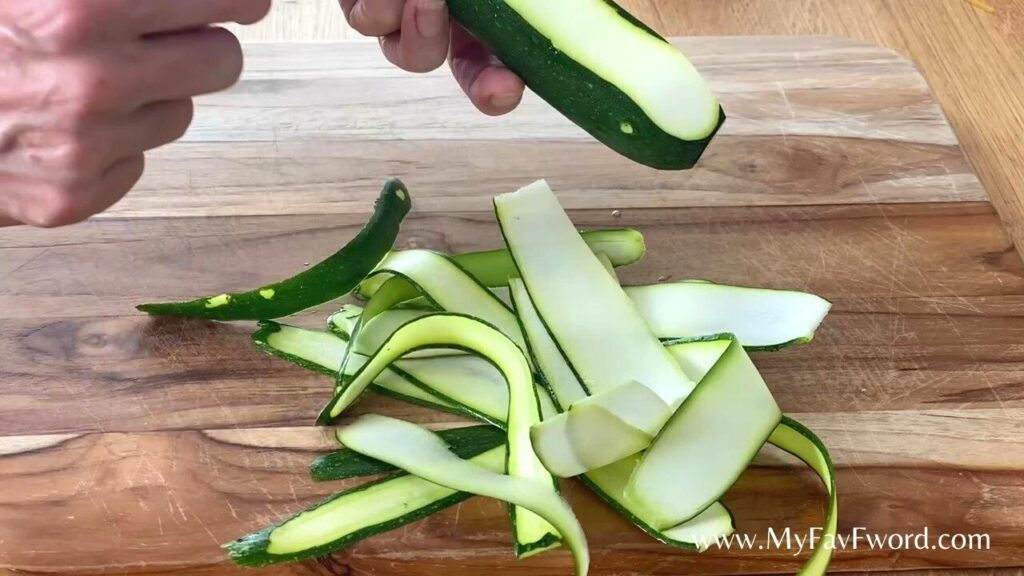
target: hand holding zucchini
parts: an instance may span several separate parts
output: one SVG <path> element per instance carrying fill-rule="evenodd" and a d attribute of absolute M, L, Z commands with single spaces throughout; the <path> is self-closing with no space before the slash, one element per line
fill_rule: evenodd
<path fill-rule="evenodd" d="M 427 516 L 477 494 L 509 501 L 516 553 L 520 558 L 565 544 L 575 559 L 577 576 L 585 575 L 589 562 L 584 533 L 552 476 L 575 476 L 640 529 L 668 545 L 701 551 L 734 531 L 734 518 L 720 500 L 762 446 L 769 442 L 793 454 L 815 470 L 828 489 L 829 503 L 823 538 L 833 537 L 838 526 L 834 471 L 826 448 L 811 431 L 782 414 L 745 349 L 770 349 L 810 341 L 830 304 L 809 294 L 690 282 L 642 287 L 620 286 L 613 268 L 642 256 L 644 240 L 634 231 L 591 232 L 590 240 L 612 240 L 608 253 L 578 233 L 545 183 L 541 182 L 495 200 L 496 213 L 508 249 L 459 257 L 424 251 L 396 252 L 384 260 L 398 223 L 374 262 L 361 262 L 361 276 L 341 275 L 346 291 L 359 284 L 370 299 L 365 308 L 348 305 L 330 318 L 327 331 L 309 330 L 263 320 L 252 340 L 265 351 L 317 372 L 338 377 L 334 396 L 321 415 L 321 423 L 333 422 L 368 389 L 491 424 L 432 433 L 411 423 L 371 414 L 339 428 L 336 435 L 345 448 L 314 461 L 310 472 L 317 481 L 379 476 L 267 528 L 225 545 L 234 561 L 249 567 L 324 555 Z M 833 550 L 819 546 L 801 570 L 801 575 L 824 575 Z M 308 292 L 282 288 L 281 311 L 309 304 Z M 243 318 L 256 314 L 248 307 L 231 312 Z M 430 309 L 399 308 L 414 301 Z"/>
<path fill-rule="evenodd" d="M 474 35 L 490 46 L 506 66 L 518 74 L 535 93 L 600 141 L 617 152 L 649 167 L 671 170 L 692 168 L 726 118 L 718 101 L 697 70 L 678 49 L 610 0 L 447 0 L 452 15 Z"/>

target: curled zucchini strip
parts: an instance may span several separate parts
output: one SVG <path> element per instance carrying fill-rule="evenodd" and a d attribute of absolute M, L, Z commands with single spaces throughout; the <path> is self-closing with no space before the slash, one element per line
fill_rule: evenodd
<path fill-rule="evenodd" d="M 443 440 L 431 432 L 412 423 L 377 415 L 364 415 L 349 425 L 338 429 L 337 436 L 342 444 L 355 451 L 398 467 L 418 477 L 451 489 L 499 499 L 529 510 L 555 527 L 564 539 L 575 559 L 577 576 L 585 576 L 589 569 L 589 554 L 585 535 L 571 508 L 558 494 L 551 483 L 533 478 L 499 474 L 485 467 L 460 458 L 452 452 Z"/>
<path fill-rule="evenodd" d="M 158 316 L 184 316 L 226 321 L 233 320 L 256 320 L 280 318 L 343 296 L 352 290 L 384 257 L 392 247 L 403 219 L 411 208 L 411 197 L 399 179 L 387 182 L 376 203 L 374 214 L 357 236 L 340 250 L 321 262 L 290 278 L 246 292 L 216 295 L 185 302 L 142 304 L 137 309 Z"/>
<path fill-rule="evenodd" d="M 692 519 L 718 500 L 744 471 L 779 423 L 781 412 L 755 366 L 738 342 L 733 341 L 693 392 L 667 422 L 647 449 L 626 487 L 626 497 L 642 511 L 643 517 L 659 529 L 666 529 Z"/>
<path fill-rule="evenodd" d="M 405 394 L 397 394 L 391 384 L 391 379 L 383 380 L 386 370 L 374 382 L 375 390 L 441 410 L 449 410 L 480 418 L 504 429 L 508 408 L 507 386 L 499 373 L 488 364 L 497 376 L 500 391 L 476 378 L 461 380 L 455 376 L 463 372 L 449 369 L 456 356 L 415 360 L 400 360 L 388 370 L 397 371 L 398 366 L 413 364 L 432 367 L 424 371 L 407 368 L 408 372 L 417 375 L 417 382 L 424 389 L 405 381 Z M 578 477 L 606 502 L 655 539 L 672 546 L 688 549 L 701 550 L 720 537 L 730 534 L 735 529 L 731 513 L 721 504 L 713 505 L 692 521 L 664 531 L 656 530 L 637 516 L 638 512 L 625 498 L 624 491 L 632 472 L 639 462 L 639 454 L 593 471 Z M 343 340 L 330 341 L 324 337 L 330 334 L 281 325 L 279 329 L 254 339 L 268 353 L 321 373 L 334 374 L 330 367 L 339 364 L 345 351 Z M 699 341 L 673 344 L 667 348 L 692 378 L 699 381 L 714 364 L 728 345 L 730 341 Z M 556 411 L 543 394 L 538 392 L 543 413 L 552 415 Z M 462 438 L 446 438 L 456 453 L 463 457 Z M 445 401 L 436 393 L 427 392 L 436 389 L 446 389 L 450 395 Z M 439 384 L 442 380 L 430 376 L 447 375 L 446 386 Z M 408 397 L 409 392 L 425 394 L 422 399 Z M 466 360 L 484 360 L 467 355 L 460 358 Z M 479 372 L 471 369 L 466 375 Z M 388 385 L 375 388 L 386 381 Z M 364 356 L 358 365 L 365 362 Z"/>
<path fill-rule="evenodd" d="M 834 466 L 827 448 L 817 435 L 801 423 L 784 415 L 781 421 L 769 438 L 769 442 L 797 457 L 811 467 L 823 482 L 828 492 L 828 508 L 822 542 L 827 542 L 835 539 L 838 523 L 838 501 L 836 487 Z M 834 546 L 823 545 L 817 547 L 798 573 L 799 576 L 821 576 L 825 575 L 834 551 Z"/>
<path fill-rule="evenodd" d="M 414 320 L 396 331 L 355 375 L 340 390 L 322 412 L 318 422 L 322 424 L 330 423 L 342 414 L 370 384 L 379 373 L 408 352 L 423 348 L 436 347 L 460 348 L 478 354 L 493 364 L 501 373 L 507 383 L 509 397 L 508 401 L 507 426 L 509 442 L 508 470 L 511 475 L 542 481 L 555 487 L 555 480 L 536 457 L 529 436 L 529 427 L 541 421 L 540 406 L 532 372 L 524 354 L 516 344 L 496 328 L 477 319 L 455 314 L 436 314 Z M 558 545 L 559 537 L 552 527 L 529 511 L 515 508 L 512 515 L 518 554 L 526 555 Z"/>
<path fill-rule="evenodd" d="M 333 333 L 304 329 L 265 320 L 260 325 L 260 329 L 252 335 L 253 342 L 265 352 L 316 372 L 335 377 L 337 367 L 344 357 L 347 347 L 347 342 Z M 404 401 L 471 417 L 479 417 L 476 412 L 462 405 L 447 401 L 430 392 L 427 388 L 400 371 L 397 367 L 385 369 L 375 378 L 371 386 L 375 392 L 390 396 Z M 349 377 L 366 363 L 367 357 L 355 354 L 347 367 Z"/>
<path fill-rule="evenodd" d="M 525 351 L 525 343 L 514 314 L 511 310 L 488 290 L 460 268 L 450 258 L 424 249 L 391 253 L 373 274 L 389 277 L 387 281 L 374 295 L 366 307 L 352 331 L 349 351 L 376 349 L 391 335 L 392 323 L 375 333 L 380 337 L 374 337 L 372 328 L 381 314 L 403 301 L 422 295 L 437 308 L 450 312 L 468 315 L 494 325 Z M 340 390 L 345 387 L 345 375 L 348 358 L 347 354 L 339 371 L 336 384 Z M 435 352 L 448 353 L 443 348 L 431 347 Z M 363 331 L 371 332 L 370 338 L 364 337 Z"/>

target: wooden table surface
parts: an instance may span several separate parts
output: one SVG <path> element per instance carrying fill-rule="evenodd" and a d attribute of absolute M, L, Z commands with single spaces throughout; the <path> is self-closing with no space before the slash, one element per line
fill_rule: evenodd
<path fill-rule="evenodd" d="M 964 0 L 618 0 L 623 5 L 664 34 L 682 36 L 733 35 L 798 35 L 823 34 L 856 38 L 893 49 L 910 58 L 929 81 L 957 133 L 969 159 L 979 175 L 1018 247 L 1024 245 L 1024 88 L 1024 3 L 1020 0 L 982 0 L 995 9 L 991 14 L 973 7 Z M 251 41 L 269 40 L 280 41 L 335 40 L 357 36 L 344 23 L 335 0 L 305 0 L 301 2 L 277 2 L 269 20 L 255 27 L 238 30 L 243 39 Z"/>
<path fill-rule="evenodd" d="M 56 230 L 0 229 L 0 570 L 10 573 L 235 575 L 218 544 L 309 505 L 339 487 L 310 483 L 305 470 L 314 455 L 332 447 L 326 432 L 308 425 L 331 390 L 327 379 L 262 355 L 248 341 L 250 326 L 150 319 L 134 311 L 134 303 L 263 285 L 331 252 L 357 231 L 386 174 L 405 178 L 416 202 L 399 244 L 464 252 L 500 245 L 489 197 L 547 176 L 580 227 L 635 226 L 647 236 L 649 256 L 622 274 L 629 284 L 695 277 L 731 283 L 811 290 L 835 302 L 835 309 L 812 344 L 754 357 L 783 408 L 816 429 L 832 449 L 838 468 L 842 531 L 988 534 L 989 550 L 840 550 L 834 571 L 926 570 L 941 567 L 1013 567 L 1024 562 L 1024 266 L 923 79 L 909 62 L 886 50 L 850 41 L 825 38 L 703 38 L 680 42 L 720 95 L 730 119 L 696 171 L 654 172 L 613 155 L 531 96 L 515 115 L 492 120 L 476 113 L 444 73 L 413 77 L 388 67 L 371 43 L 253 46 L 245 80 L 232 91 L 202 100 L 195 126 L 185 140 L 154 155 L 141 188 L 111 211 L 85 224 Z M 264 574 L 565 574 L 571 561 L 563 551 L 514 562 L 502 505 L 477 498 L 428 520 L 362 544 L 328 561 L 271 569 Z M 592 540 L 595 575 L 792 573 L 800 563 L 789 551 L 715 551 L 698 556 L 655 544 L 570 481 L 566 489 Z M 742 531 L 765 539 L 769 527 L 805 531 L 821 522 L 824 500 L 814 477 L 769 451 L 726 497 Z M 428 421 L 449 417 L 380 398 L 367 398 L 358 408 Z M 320 327 L 326 306 L 294 321 Z"/>

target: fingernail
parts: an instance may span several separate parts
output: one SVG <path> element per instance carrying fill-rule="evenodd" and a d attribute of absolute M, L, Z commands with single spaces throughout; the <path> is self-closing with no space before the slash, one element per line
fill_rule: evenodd
<path fill-rule="evenodd" d="M 448 15 L 446 6 L 444 2 L 439 0 L 429 0 L 422 3 L 416 15 L 416 28 L 420 35 L 425 38 L 435 38 L 441 36 L 448 24 Z"/>
<path fill-rule="evenodd" d="M 495 94 L 490 99 L 491 105 L 500 109 L 506 109 L 514 107 L 518 104 L 521 98 L 521 95 L 517 93 L 506 93 L 504 94 Z"/>

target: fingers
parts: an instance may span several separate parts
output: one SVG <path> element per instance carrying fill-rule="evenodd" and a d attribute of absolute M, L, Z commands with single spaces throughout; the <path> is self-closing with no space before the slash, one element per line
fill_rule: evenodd
<path fill-rule="evenodd" d="M 218 91 L 231 86 L 237 81 L 242 71 L 243 63 L 242 49 L 236 37 L 226 29 L 213 27 L 188 32 L 150 38 L 144 41 L 137 69 L 136 106 L 155 101 L 176 100 Z"/>
<path fill-rule="evenodd" d="M 131 31 L 141 36 L 166 32 L 172 32 L 208 26 L 213 24 L 233 22 L 243 24 L 251 24 L 262 20 L 271 9 L 271 0 L 108 0 L 123 4 L 123 11 L 129 19 Z"/>
<path fill-rule="evenodd" d="M 405 0 L 342 0 L 342 8 L 350 25 L 357 31 L 366 36 L 384 36 L 396 32 L 400 27 L 402 23 Z"/>
<path fill-rule="evenodd" d="M 5 211 L 13 219 L 26 224 L 42 227 L 55 227 L 79 222 L 110 207 L 123 197 L 140 179 L 144 170 L 144 156 L 140 153 L 120 158 L 93 180 L 72 185 L 35 182 L 25 182 L 13 199 L 13 203 Z"/>
<path fill-rule="evenodd" d="M 401 25 L 400 32 L 394 32 L 380 38 L 383 53 L 388 60 L 403 69 L 412 72 L 430 72 L 444 63 L 449 47 L 449 33 L 450 27 L 448 9 L 443 0 L 409 0 L 405 5 Z"/>
<path fill-rule="evenodd" d="M 130 191 L 141 178 L 144 172 L 145 164 L 145 158 L 142 152 L 122 159 L 116 162 L 102 175 L 100 180 L 96 183 L 92 197 L 92 204 L 87 211 L 90 215 L 104 211 L 121 199 Z"/>
<path fill-rule="evenodd" d="M 460 26 L 453 24 L 451 32 L 451 44 L 449 58 L 449 64 L 457 81 L 474 105 L 482 112 L 489 115 L 502 115 L 515 109 L 521 101 L 525 88 L 523 81 L 495 58 L 487 47 L 474 38 Z"/>
<path fill-rule="evenodd" d="M 132 113 L 122 122 L 110 129 L 108 145 L 118 156 L 139 153 L 157 148 L 175 141 L 184 135 L 193 120 L 194 106 L 191 100 L 184 99 L 174 101 L 156 102 L 145 106 Z"/>

